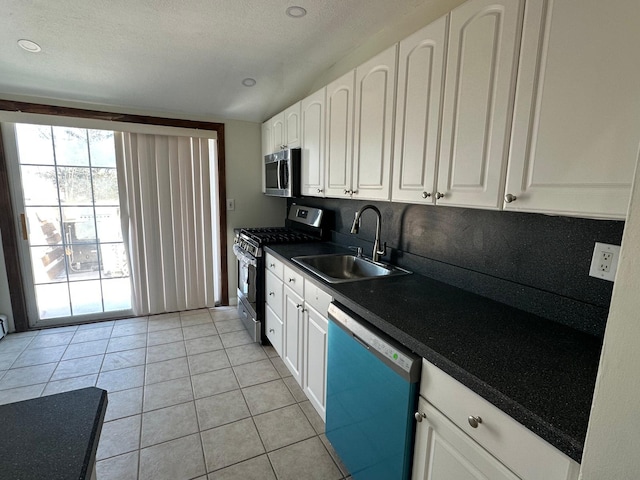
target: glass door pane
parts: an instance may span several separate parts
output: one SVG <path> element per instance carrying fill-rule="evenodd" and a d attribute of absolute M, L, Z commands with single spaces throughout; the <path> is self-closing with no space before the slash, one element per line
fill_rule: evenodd
<path fill-rule="evenodd" d="M 67 321 L 112 317 L 118 312 L 128 313 L 131 308 L 131 288 L 128 265 L 122 235 L 113 131 L 17 124 L 16 134 L 19 168 L 24 210 L 28 233 L 28 257 L 30 261 L 33 284 L 33 299 L 36 305 L 37 321 Z"/>

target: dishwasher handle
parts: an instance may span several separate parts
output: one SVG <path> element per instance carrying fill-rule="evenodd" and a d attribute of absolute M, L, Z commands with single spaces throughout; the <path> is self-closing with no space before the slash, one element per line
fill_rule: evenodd
<path fill-rule="evenodd" d="M 379 330 L 341 305 L 333 301 L 328 307 L 328 316 L 331 321 L 350 335 L 353 339 L 411 383 L 419 383 L 422 362 L 420 357 L 383 332 Z"/>

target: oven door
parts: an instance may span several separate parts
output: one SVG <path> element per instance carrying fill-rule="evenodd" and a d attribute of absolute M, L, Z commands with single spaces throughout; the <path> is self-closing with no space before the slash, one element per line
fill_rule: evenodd
<path fill-rule="evenodd" d="M 262 336 L 261 323 L 258 318 L 257 312 L 258 278 L 259 271 L 258 260 L 250 254 L 246 252 L 236 245 L 232 248 L 238 260 L 238 286 L 237 290 L 238 302 L 238 314 L 248 332 L 255 342 L 260 342 Z"/>

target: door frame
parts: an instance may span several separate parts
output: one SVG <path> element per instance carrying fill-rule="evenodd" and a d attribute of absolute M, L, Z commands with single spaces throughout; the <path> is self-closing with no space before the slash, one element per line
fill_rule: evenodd
<path fill-rule="evenodd" d="M 111 121 L 129 123 L 186 128 L 216 131 L 217 137 L 218 210 L 221 277 L 221 305 L 229 305 L 227 257 L 226 185 L 224 123 L 209 122 L 150 116 L 134 115 L 118 113 L 5 100 L 0 99 L 0 110 L 4 111 Z M 0 232 L 2 232 L 2 244 L 4 252 L 14 325 L 16 332 L 29 330 L 24 281 L 20 265 L 18 246 L 18 228 L 13 203 L 11 199 L 7 160 L 4 145 L 0 134 L 0 211 L 10 213 L 0 215 Z"/>

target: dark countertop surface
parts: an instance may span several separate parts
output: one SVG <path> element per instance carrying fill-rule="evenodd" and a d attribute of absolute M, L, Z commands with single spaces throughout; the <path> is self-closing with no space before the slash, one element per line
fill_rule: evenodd
<path fill-rule="evenodd" d="M 93 387 L 81 389 L 0 406 L 0 480 L 81 480 L 90 478 L 92 474 L 98 442 L 107 406 L 107 391 Z"/>
<path fill-rule="evenodd" d="M 321 285 L 340 303 L 446 372 L 576 461 L 581 462 L 602 343 L 600 339 L 537 316 L 417 274 L 336 284 L 328 283 L 291 261 L 292 266 Z M 285 260 L 304 255 L 352 252 L 340 246 L 328 243 L 270 245 L 267 250 Z"/>

